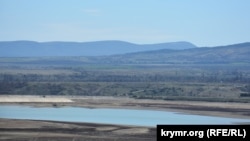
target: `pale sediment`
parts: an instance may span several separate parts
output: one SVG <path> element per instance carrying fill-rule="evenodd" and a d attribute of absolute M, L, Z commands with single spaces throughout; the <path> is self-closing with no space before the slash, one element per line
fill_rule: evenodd
<path fill-rule="evenodd" d="M 39 96 L 23 95 L 0 95 L 0 103 L 13 103 L 17 102 L 18 103 L 22 102 L 27 103 L 46 103 L 48 102 L 57 103 L 74 102 L 70 99 L 62 96 Z"/>

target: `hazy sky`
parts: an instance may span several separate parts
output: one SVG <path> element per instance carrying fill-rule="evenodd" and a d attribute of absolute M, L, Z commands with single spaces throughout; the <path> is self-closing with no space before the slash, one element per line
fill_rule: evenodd
<path fill-rule="evenodd" d="M 223 45 L 250 41 L 250 0 L 0 0 L 0 41 L 23 40 L 46 41 L 77 41 L 82 42 L 86 41 L 109 40 L 120 40 L 143 44 L 150 43 L 154 43 L 178 41 L 188 41 L 200 46 L 210 46 Z"/>

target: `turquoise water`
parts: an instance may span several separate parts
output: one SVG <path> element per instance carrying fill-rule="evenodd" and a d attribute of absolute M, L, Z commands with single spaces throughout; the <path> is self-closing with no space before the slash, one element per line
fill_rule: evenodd
<path fill-rule="evenodd" d="M 48 107 L 39 107 L 17 106 L 0 106 L 0 118 L 22 119 L 45 120 L 61 121 L 80 122 L 102 123 L 115 124 L 130 125 L 151 126 L 155 126 L 158 124 L 230 124 L 244 122 L 250 122 L 250 119 L 242 119 L 228 118 L 208 116 L 192 115 L 187 115 L 178 113 L 162 111 L 148 110 L 143 110 L 121 109 L 114 109 L 104 108 L 92 109 L 76 107 L 62 107 L 58 108 Z"/>

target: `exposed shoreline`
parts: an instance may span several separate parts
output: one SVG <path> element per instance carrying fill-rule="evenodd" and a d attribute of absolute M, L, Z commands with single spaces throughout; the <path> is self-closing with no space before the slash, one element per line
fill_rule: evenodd
<path fill-rule="evenodd" d="M 92 108 L 109 108 L 132 109 L 157 110 L 177 112 L 187 114 L 205 115 L 235 118 L 241 118 L 250 119 L 250 106 L 246 103 L 234 103 L 212 102 L 184 101 L 171 101 L 159 100 L 137 99 L 122 97 L 111 97 L 77 96 L 51 96 L 9 95 L 0 95 L 0 105 L 20 105 L 40 107 L 59 107 L 66 106 Z M 125 125 L 104 124 L 76 122 L 50 121 L 42 120 L 5 119 L 0 117 L 0 140 L 19 141 L 28 140 L 32 141 L 49 140 L 59 141 L 78 140 L 101 141 L 119 140 L 122 141 L 156 141 L 156 127 L 133 126 Z"/>
<path fill-rule="evenodd" d="M 139 99 L 135 99 L 124 97 L 87 96 L 43 96 L 21 95 L 0 95 L 0 105 L 23 105 L 39 107 L 53 107 L 70 106 L 74 107 L 97 108 L 109 108 L 132 109 L 138 109 L 153 110 L 170 111 L 183 113 L 188 114 L 215 116 L 234 118 L 243 118 L 250 119 L 250 108 L 249 103 L 220 102 L 213 102 L 191 101 L 171 101 L 161 100 Z"/>
<path fill-rule="evenodd" d="M 0 140 L 17 141 L 29 140 L 30 141 L 50 140 L 57 141 L 70 141 L 75 140 L 102 141 L 118 140 L 125 141 L 156 141 L 156 129 L 148 127 L 128 126 L 122 125 L 102 124 L 75 122 L 48 121 L 44 120 L 27 120 L 5 119 L 0 119 Z"/>

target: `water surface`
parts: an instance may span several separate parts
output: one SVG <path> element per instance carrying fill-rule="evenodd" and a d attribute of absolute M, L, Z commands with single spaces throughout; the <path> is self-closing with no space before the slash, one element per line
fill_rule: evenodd
<path fill-rule="evenodd" d="M 151 126 L 155 126 L 158 124 L 229 124 L 245 122 L 250 122 L 250 119 L 243 119 L 229 118 L 208 116 L 194 115 L 188 115 L 172 112 L 161 111 L 149 110 L 143 110 L 121 109 L 117 109 L 103 108 L 93 109 L 77 107 L 62 107 L 58 108 L 48 107 L 40 107 L 18 106 L 10 106 L 6 105 L 4 106 L 0 106 L 0 118 L 22 119 L 45 120 L 61 121 L 80 122 L 102 123 L 115 124 L 130 125 Z"/>

